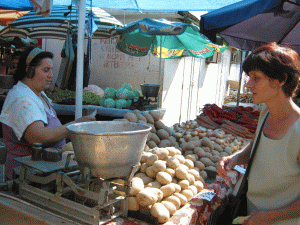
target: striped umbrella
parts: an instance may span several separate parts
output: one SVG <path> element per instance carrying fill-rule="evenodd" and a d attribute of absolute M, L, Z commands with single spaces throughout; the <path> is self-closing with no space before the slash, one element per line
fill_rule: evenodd
<path fill-rule="evenodd" d="M 49 17 L 45 17 L 41 15 L 37 15 L 33 10 L 11 23 L 0 32 L 0 36 L 5 37 L 10 36 L 14 36 L 36 38 L 44 38 L 65 39 L 67 34 L 68 28 L 69 26 L 73 32 L 77 32 L 78 26 L 78 9 L 74 6 L 53 5 L 51 13 Z M 108 38 L 116 34 L 116 27 L 123 26 L 121 22 L 116 19 L 105 11 L 99 7 L 86 7 L 86 23 L 89 18 L 88 14 L 92 14 L 93 21 L 91 27 L 96 28 L 92 38 Z"/>

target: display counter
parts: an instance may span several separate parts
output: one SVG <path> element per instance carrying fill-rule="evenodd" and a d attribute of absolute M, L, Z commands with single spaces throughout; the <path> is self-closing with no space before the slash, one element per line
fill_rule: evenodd
<path fill-rule="evenodd" d="M 132 110 L 127 109 L 107 108 L 101 106 L 93 105 L 83 105 L 82 108 L 86 115 L 90 114 L 91 113 L 96 110 L 97 111 L 97 115 L 103 116 L 114 117 L 121 118 L 119 117 L 124 117 L 125 114 L 129 112 L 132 112 Z M 74 115 L 75 113 L 75 105 L 69 105 L 53 104 L 53 107 L 58 115 Z M 156 110 L 162 113 L 163 114 L 165 113 L 165 109 L 159 108 L 160 109 L 150 110 L 152 111 L 156 111 Z"/>
<path fill-rule="evenodd" d="M 205 191 L 215 193 L 214 197 L 209 201 L 195 197 L 187 204 L 175 213 L 166 224 L 169 225 L 189 225 L 187 224 L 196 225 L 200 225 L 211 224 L 214 219 L 212 216 L 213 212 L 222 204 L 228 194 L 232 193 L 234 187 L 241 175 L 235 171 L 229 172 L 231 182 L 226 181 L 217 175 L 215 182 L 205 184 Z M 65 224 L 76 224 L 71 222 L 56 215 L 20 199 L 16 196 L 11 195 L 6 192 L 2 192 L 0 195 L 0 204 L 2 208 L 2 219 L 11 218 L 12 212 L 13 210 L 13 215 L 20 215 L 19 219 L 24 218 L 24 222 L 20 221 L 21 224 L 29 224 L 25 222 L 31 220 L 36 220 L 44 224 L 58 224 L 61 222 Z M 144 225 L 152 224 L 132 217 L 125 218 L 119 217 L 106 224 L 111 225 L 125 225 L 127 224 Z"/>

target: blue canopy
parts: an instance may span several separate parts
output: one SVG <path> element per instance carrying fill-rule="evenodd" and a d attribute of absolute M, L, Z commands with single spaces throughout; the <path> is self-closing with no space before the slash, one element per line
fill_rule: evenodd
<path fill-rule="evenodd" d="M 133 10 L 150 11 L 154 10 L 159 11 L 211 11 L 233 3 L 239 2 L 241 0 L 220 0 L 216 1 L 208 0 L 201 0 L 197 1 L 193 0 L 184 0 L 180 1 L 176 0 L 156 0 L 155 2 L 148 0 L 93 0 L 92 2 L 94 7 L 110 8 L 128 10 Z M 29 10 L 33 9 L 33 3 L 29 0 L 2 0 L 0 3 L 0 8 L 8 9 L 25 10 Z M 58 5 L 70 5 L 72 0 L 53 0 L 53 4 Z M 89 1 L 87 0 L 87 4 Z"/>
<path fill-rule="evenodd" d="M 211 41 L 216 42 L 216 34 L 224 30 L 230 26 L 246 20 L 254 16 L 262 13 L 281 4 L 282 4 L 282 0 L 245 0 L 232 4 L 227 4 L 227 6 L 220 8 L 201 16 L 200 25 L 200 32 L 208 37 Z"/>

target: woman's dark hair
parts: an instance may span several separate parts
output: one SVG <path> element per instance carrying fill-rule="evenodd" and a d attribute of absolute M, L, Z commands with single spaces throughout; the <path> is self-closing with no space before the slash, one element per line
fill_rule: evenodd
<path fill-rule="evenodd" d="M 25 48 L 20 57 L 19 62 L 15 73 L 13 76 L 15 84 L 16 83 L 19 81 L 24 79 L 25 78 L 33 78 L 34 74 L 34 70 L 36 66 L 40 65 L 42 60 L 46 58 L 51 58 L 52 60 L 54 56 L 53 53 L 45 51 L 43 51 L 37 54 L 31 61 L 28 66 L 29 66 L 28 71 L 26 71 L 27 66 L 26 63 L 27 58 L 30 53 L 36 46 L 29 46 Z"/>
<path fill-rule="evenodd" d="M 300 70 L 300 58 L 298 54 L 293 50 L 287 47 L 282 47 L 278 45 L 274 42 L 272 42 L 261 46 L 254 50 L 251 54 L 247 56 L 242 65 L 243 70 L 248 74 L 249 72 L 254 70 L 258 70 L 264 73 L 269 78 L 278 80 L 280 82 L 285 82 L 282 88 L 284 92 L 287 97 L 291 97 L 295 91 L 297 87 L 299 82 Z"/>

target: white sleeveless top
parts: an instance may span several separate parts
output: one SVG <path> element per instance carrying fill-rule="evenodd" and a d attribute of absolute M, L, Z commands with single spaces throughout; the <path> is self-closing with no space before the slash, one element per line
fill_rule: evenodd
<path fill-rule="evenodd" d="M 247 198 L 248 196 L 248 215 L 254 210 L 263 209 L 273 209 L 281 207 L 290 203 L 300 197 L 300 167 L 298 159 L 300 144 L 300 117 L 291 127 L 284 137 L 279 140 L 274 140 L 266 137 L 262 131 L 260 142 L 255 156 L 253 162 L 251 170 L 248 178 L 249 180 Z M 283 220 L 272 224 L 277 225 L 300 225 L 300 218 L 294 218 L 296 219 Z M 258 129 L 259 130 L 262 122 L 266 115 L 268 109 L 264 109 L 260 118 Z"/>

